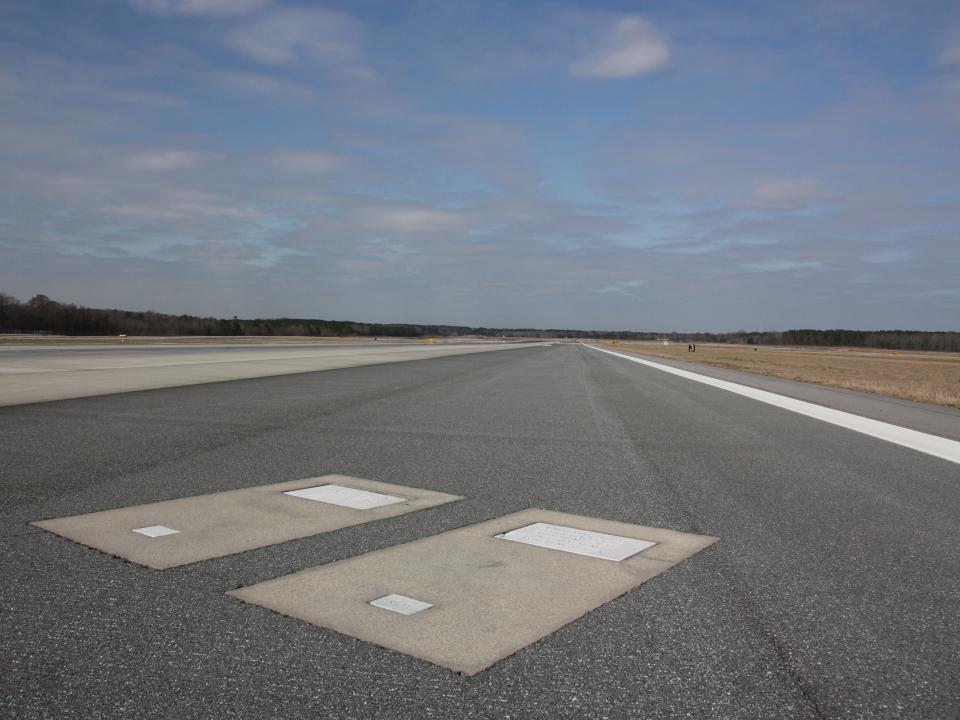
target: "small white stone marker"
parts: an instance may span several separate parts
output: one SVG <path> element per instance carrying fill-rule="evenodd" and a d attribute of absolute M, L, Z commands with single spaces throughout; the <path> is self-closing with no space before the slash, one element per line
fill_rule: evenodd
<path fill-rule="evenodd" d="M 131 531 L 151 538 L 160 537 L 180 533 L 180 531 L 166 526 L 158 525 L 154 525 L 135 529 Z"/>
<path fill-rule="evenodd" d="M 621 561 L 655 545 L 655 542 L 591 531 L 547 523 L 535 523 L 495 536 L 498 538 L 606 560 Z"/>
<path fill-rule="evenodd" d="M 404 615 L 411 615 L 433 607 L 432 603 L 428 603 L 405 596 L 397 594 L 390 594 L 370 601 L 369 604 L 376 607 L 388 610 Z"/>
<path fill-rule="evenodd" d="M 397 503 L 404 502 L 405 498 L 399 497 L 332 484 L 329 484 L 285 492 L 284 494 L 300 498 L 327 503 L 359 510 L 371 509 Z"/>

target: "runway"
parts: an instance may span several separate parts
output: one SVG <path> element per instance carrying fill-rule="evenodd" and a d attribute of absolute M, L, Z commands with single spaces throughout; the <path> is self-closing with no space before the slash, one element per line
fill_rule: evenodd
<path fill-rule="evenodd" d="M 0 407 L 0 544 L 0 715 L 12 717 L 557 718 L 945 718 L 960 715 L 960 545 L 960 464 L 618 357 L 573 344 L 516 347 L 509 352 L 433 352 L 425 359 L 357 366 Z M 304 572 L 332 572 L 348 559 L 362 569 L 395 551 L 531 509 L 589 519 L 624 534 L 628 525 L 718 539 L 677 563 L 557 628 L 470 676 L 362 638 L 237 599 L 238 590 Z M 456 501 L 162 570 L 152 570 L 31 526 L 37 521 L 328 475 L 335 474 L 455 496 Z M 958 436 L 960 412 L 811 387 L 818 404 L 846 411 L 858 402 L 875 417 L 947 439 Z M 518 606 L 503 605 L 502 613 L 532 612 L 569 600 L 555 577 L 550 596 L 525 583 Z M 465 578 L 499 570 L 480 565 L 456 570 Z"/>
<path fill-rule="evenodd" d="M 222 345 L 76 346 L 0 346 L 0 406 L 234 380 L 421 359 L 428 356 L 440 356 L 510 349 L 527 346 L 519 343 L 429 344 L 421 343 L 412 344 L 289 345 L 275 344 L 251 345 Z"/>

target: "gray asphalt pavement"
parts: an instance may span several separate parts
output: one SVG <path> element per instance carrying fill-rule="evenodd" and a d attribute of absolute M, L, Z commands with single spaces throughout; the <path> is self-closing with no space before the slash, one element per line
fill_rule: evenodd
<path fill-rule="evenodd" d="M 107 394 L 308 372 L 365 365 L 418 360 L 426 357 L 509 350 L 525 347 L 524 343 L 491 342 L 395 343 L 378 342 L 332 344 L 212 344 L 121 346 L 116 345 L 0 346 L 0 406 L 41 402 Z"/>
<path fill-rule="evenodd" d="M 557 345 L 128 393 L 0 408 L 0 717 L 274 718 L 954 718 L 960 711 L 960 465 L 581 347 Z M 226 597 L 226 591 L 532 507 L 719 537 L 718 543 L 472 678 Z M 326 474 L 339 473 L 466 496 L 462 501 L 252 551 L 162 571 L 145 569 L 28 526 L 35 520 Z"/>

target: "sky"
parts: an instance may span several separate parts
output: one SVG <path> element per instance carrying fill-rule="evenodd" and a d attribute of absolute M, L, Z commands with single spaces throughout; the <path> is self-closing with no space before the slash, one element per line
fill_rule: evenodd
<path fill-rule="evenodd" d="M 802 2 L 547 2 L 198 0 L 0 0 L 0 290 L 24 300 L 38 293 L 88 306 L 232 317 L 295 317 L 507 327 L 703 331 L 810 327 L 960 329 L 960 2 L 821 0 Z"/>

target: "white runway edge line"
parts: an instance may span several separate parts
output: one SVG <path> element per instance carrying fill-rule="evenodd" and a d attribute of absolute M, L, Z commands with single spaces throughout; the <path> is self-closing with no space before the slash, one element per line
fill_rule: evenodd
<path fill-rule="evenodd" d="M 943 459 L 960 464 L 960 442 L 894 425 L 743 385 L 718 379 L 590 345 L 585 347 L 622 358 L 691 380 L 721 389 L 836 425 Z"/>

